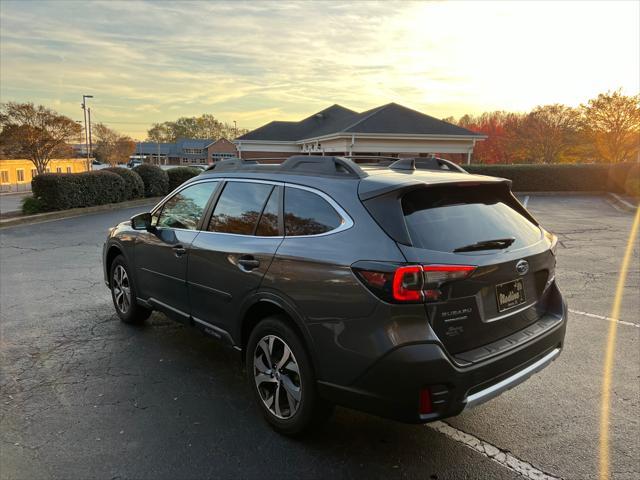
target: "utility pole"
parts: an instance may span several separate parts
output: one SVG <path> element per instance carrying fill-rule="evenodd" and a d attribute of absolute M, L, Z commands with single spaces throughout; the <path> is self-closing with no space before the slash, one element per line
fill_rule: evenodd
<path fill-rule="evenodd" d="M 89 153 L 92 157 L 92 139 L 91 120 L 91 112 L 90 108 L 87 109 L 88 117 L 88 124 L 89 144 Z"/>
<path fill-rule="evenodd" d="M 89 146 L 89 133 L 87 121 L 87 115 L 86 98 L 93 98 L 93 95 L 82 95 L 82 102 L 81 106 L 83 110 L 84 117 L 85 139 L 85 146 L 87 158 L 87 171 L 91 171 L 91 164 Z"/>
<path fill-rule="evenodd" d="M 237 127 L 237 123 L 234 119 L 233 124 L 234 122 L 234 137 L 237 138 L 238 134 Z"/>

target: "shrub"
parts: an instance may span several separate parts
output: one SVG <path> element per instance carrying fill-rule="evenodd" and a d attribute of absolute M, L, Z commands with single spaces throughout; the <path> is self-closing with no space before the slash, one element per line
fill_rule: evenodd
<path fill-rule="evenodd" d="M 125 181 L 117 174 L 106 171 L 93 171 L 73 174 L 42 174 L 35 177 L 32 181 L 32 190 L 35 198 L 41 202 L 45 210 L 60 210 L 119 202 L 124 199 Z"/>
<path fill-rule="evenodd" d="M 183 166 L 185 167 L 179 167 L 168 169 L 166 172 L 169 178 L 169 191 L 173 190 L 189 179 L 201 173 L 201 170 L 191 167 Z"/>
<path fill-rule="evenodd" d="M 150 197 L 163 196 L 167 194 L 169 190 L 169 178 L 166 172 L 157 166 L 147 164 L 143 164 L 133 168 L 133 171 L 141 177 L 144 184 L 145 197 Z"/>
<path fill-rule="evenodd" d="M 632 196 L 636 197 L 640 197 L 640 165 L 636 164 L 630 171 L 628 176 L 625 182 L 625 193 Z"/>
<path fill-rule="evenodd" d="M 111 167 L 102 170 L 118 174 L 125 182 L 124 200 L 129 200 L 144 197 L 144 184 L 140 175 L 130 169 L 119 167 Z"/>
<path fill-rule="evenodd" d="M 31 196 L 29 196 L 22 199 L 22 213 L 26 215 L 36 214 L 45 211 L 45 206 L 43 202 L 38 198 Z"/>
<path fill-rule="evenodd" d="M 528 164 L 506 165 L 462 165 L 466 170 L 472 173 L 507 178 L 513 181 L 512 190 L 519 191 L 599 191 L 624 192 L 627 179 L 630 175 L 634 164 L 629 163 L 621 164 Z"/>

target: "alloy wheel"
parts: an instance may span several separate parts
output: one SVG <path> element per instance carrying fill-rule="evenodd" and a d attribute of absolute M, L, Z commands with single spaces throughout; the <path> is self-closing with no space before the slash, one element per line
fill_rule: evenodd
<path fill-rule="evenodd" d="M 287 419 L 292 417 L 297 411 L 300 404 L 302 392 L 302 381 L 300 375 L 298 362 L 290 348 L 283 339 L 275 335 L 265 335 L 257 344 L 254 352 L 253 371 L 255 384 L 263 403 L 271 414 L 280 419 Z"/>
<path fill-rule="evenodd" d="M 126 270 L 122 265 L 118 265 L 114 268 L 112 285 L 115 303 L 117 308 L 121 313 L 126 314 L 131 304 L 131 289 L 130 284 Z"/>

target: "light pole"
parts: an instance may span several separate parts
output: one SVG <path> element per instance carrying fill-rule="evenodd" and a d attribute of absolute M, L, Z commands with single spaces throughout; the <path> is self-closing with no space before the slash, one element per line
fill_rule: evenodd
<path fill-rule="evenodd" d="M 89 144 L 89 131 L 90 127 L 87 123 L 87 115 L 86 98 L 93 98 L 93 95 L 82 95 L 82 102 L 81 106 L 83 110 L 84 117 L 85 139 L 85 145 L 87 157 L 87 171 L 91 171 L 91 166 Z"/>
<path fill-rule="evenodd" d="M 92 157 L 92 139 L 91 120 L 91 109 L 87 107 L 88 124 L 89 144 L 89 153 Z"/>

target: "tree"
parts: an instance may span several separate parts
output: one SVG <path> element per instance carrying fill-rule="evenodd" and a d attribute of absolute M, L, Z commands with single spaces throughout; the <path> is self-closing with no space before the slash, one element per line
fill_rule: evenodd
<path fill-rule="evenodd" d="M 554 104 L 537 107 L 524 117 L 517 127 L 516 131 L 517 141 L 526 154 L 529 161 L 536 163 L 556 163 L 560 161 L 563 155 L 579 144 L 579 133 L 581 125 L 581 114 L 579 110 L 560 104 Z"/>
<path fill-rule="evenodd" d="M 614 163 L 633 160 L 639 154 L 640 146 L 640 95 L 630 96 L 623 95 L 619 89 L 615 91 L 600 94 L 594 99 L 589 100 L 587 105 L 581 105 L 584 115 L 584 123 L 586 132 L 600 156 L 606 161 Z"/>
<path fill-rule="evenodd" d="M 120 163 L 126 163 L 135 150 L 135 143 L 130 137 L 124 136 L 102 124 L 103 123 L 99 123 L 93 127 L 94 136 L 96 139 L 94 154 L 96 158 L 103 163 L 107 163 L 112 166 L 116 166 Z"/>
<path fill-rule="evenodd" d="M 40 105 L 36 107 L 33 103 L 6 102 L 0 106 L 0 149 L 5 155 L 15 158 L 25 158 L 31 160 L 34 164 L 39 175 L 44 173 L 51 159 L 66 157 L 71 154 L 71 147 L 67 144 L 80 136 L 81 126 L 73 120 L 52 110 Z"/>
<path fill-rule="evenodd" d="M 217 140 L 221 138 L 233 139 L 249 131 L 245 129 L 237 129 L 232 125 L 217 120 L 213 115 L 208 114 L 204 114 L 199 117 L 182 117 L 175 121 L 171 122 L 155 123 L 148 131 L 148 140 L 155 142 L 174 142 L 181 138 L 206 139 Z"/>

